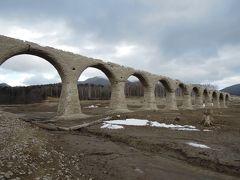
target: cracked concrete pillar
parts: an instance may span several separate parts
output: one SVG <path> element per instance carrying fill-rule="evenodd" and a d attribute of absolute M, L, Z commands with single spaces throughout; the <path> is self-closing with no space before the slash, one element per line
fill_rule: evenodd
<path fill-rule="evenodd" d="M 188 94 L 184 94 L 183 101 L 183 103 L 182 108 L 185 109 L 193 109 L 192 104 L 191 94 L 187 93 Z"/>
<path fill-rule="evenodd" d="M 226 109 L 229 105 L 229 95 L 226 95 L 225 98 L 225 103 Z"/>
<path fill-rule="evenodd" d="M 126 81 L 114 81 L 116 82 L 112 82 L 111 86 L 112 86 L 111 98 L 110 105 L 111 111 L 116 112 L 125 112 L 129 111 L 127 107 L 126 99 L 124 89 L 125 89 L 125 85 Z"/>
<path fill-rule="evenodd" d="M 213 104 L 209 95 L 206 97 L 205 98 L 205 107 L 213 107 Z"/>
<path fill-rule="evenodd" d="M 220 103 L 218 99 L 213 98 L 213 107 L 216 108 L 220 108 Z"/>
<path fill-rule="evenodd" d="M 212 96 L 213 109 L 214 108 L 220 108 L 219 95 L 214 91 L 211 96 Z"/>
<path fill-rule="evenodd" d="M 62 83 L 62 87 L 61 94 L 58 107 L 57 115 L 60 116 L 71 116 L 75 114 L 81 114 L 81 110 L 79 98 L 78 94 L 77 81 L 77 80 L 70 75 L 68 75 L 63 81 Z"/>
<path fill-rule="evenodd" d="M 226 106 L 225 99 L 224 99 L 220 101 L 220 108 L 226 108 Z"/>
<path fill-rule="evenodd" d="M 166 95 L 166 104 L 165 109 L 168 110 L 178 110 L 177 104 L 175 91 L 171 92 L 167 92 Z"/>
<path fill-rule="evenodd" d="M 155 89 L 155 85 L 149 85 L 148 87 L 144 88 L 144 103 L 142 108 L 140 109 L 145 110 L 156 110 L 158 109 L 156 103 L 155 92 L 154 94 Z"/>
<path fill-rule="evenodd" d="M 203 96 L 201 95 L 196 95 L 196 108 L 203 108 Z"/>

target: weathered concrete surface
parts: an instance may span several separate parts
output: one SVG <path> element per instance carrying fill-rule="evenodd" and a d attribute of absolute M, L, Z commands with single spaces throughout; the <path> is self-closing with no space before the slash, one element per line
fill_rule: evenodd
<path fill-rule="evenodd" d="M 112 90 L 110 107 L 111 105 L 111 112 L 124 112 L 128 111 L 126 98 L 124 92 L 124 88 L 128 78 L 132 75 L 138 77 L 144 87 L 144 96 L 141 110 L 158 110 L 157 106 L 155 94 L 154 92 L 156 83 L 161 82 L 166 90 L 166 94 L 165 109 L 172 110 L 178 110 L 177 102 L 175 93 L 177 88 L 182 88 L 183 92 L 183 100 L 181 108 L 186 109 L 193 109 L 192 98 L 192 92 L 195 92 L 195 108 L 203 108 L 203 104 L 208 107 L 212 106 L 216 108 L 225 108 L 230 98 L 229 94 L 216 91 L 213 92 L 200 86 L 188 85 L 176 80 L 166 77 L 139 70 L 100 60 L 82 56 L 74 53 L 67 52 L 49 47 L 44 47 L 34 43 L 11 38 L 3 36 L 0 36 L 0 65 L 13 56 L 24 54 L 34 55 L 43 58 L 54 66 L 60 75 L 62 82 L 62 88 L 57 115 L 63 119 L 72 119 L 81 117 L 85 117 L 81 110 L 77 87 L 77 82 L 82 72 L 89 67 L 94 67 L 104 72 L 111 82 Z"/>

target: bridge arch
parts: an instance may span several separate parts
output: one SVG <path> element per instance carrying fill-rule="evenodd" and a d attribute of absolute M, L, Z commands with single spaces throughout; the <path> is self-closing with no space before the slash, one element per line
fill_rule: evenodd
<path fill-rule="evenodd" d="M 59 76 L 60 75 L 62 82 L 64 78 L 64 70 L 63 66 L 59 63 L 57 59 L 54 55 L 54 54 L 49 53 L 49 52 L 38 49 L 33 49 L 29 47 L 28 49 L 21 48 L 17 48 L 12 51 L 11 50 L 2 57 L 0 55 L 0 65 L 1 65 L 6 61 L 11 58 L 20 55 L 31 55 L 39 57 L 45 60 L 51 64 L 52 64 L 54 68 L 58 71 Z"/>
<path fill-rule="evenodd" d="M 16 57 L 20 55 L 30 55 L 38 57 L 50 63 L 56 70 L 61 79 L 61 81 L 63 85 L 62 85 L 63 87 L 65 83 L 66 74 L 64 70 L 64 68 L 59 61 L 57 57 L 55 57 L 54 53 L 50 53 L 46 51 L 39 49 L 35 48 L 31 48 L 31 47 L 29 44 L 26 49 L 26 46 L 17 46 L 13 49 L 9 48 L 9 49 L 2 50 L 6 53 L 0 55 L 0 66 L 11 58 Z M 67 107 L 64 107 L 63 102 L 67 95 L 63 93 L 63 90 L 61 90 L 60 100 L 59 101 L 57 111 L 57 115 L 61 116 L 62 115 L 64 114 Z"/>
<path fill-rule="evenodd" d="M 162 77 L 158 77 L 157 79 L 156 77 L 155 88 L 155 95 L 157 106 L 160 110 L 161 109 L 177 110 L 177 106 L 175 90 L 176 90 L 175 85 L 175 81 L 172 80 L 168 78 Z"/>
<path fill-rule="evenodd" d="M 148 83 L 147 79 L 143 73 L 139 72 L 135 71 L 137 72 L 133 72 L 128 74 L 127 73 L 126 80 L 130 78 L 129 77 L 133 76 L 137 78 L 138 80 L 139 78 L 139 80 L 145 88 L 146 87 L 149 85 L 149 81 Z"/>
<path fill-rule="evenodd" d="M 127 103 L 128 109 L 139 108 L 143 108 L 144 106 L 144 100 L 149 87 L 149 83 L 144 73 L 135 71 L 131 72 L 126 75 L 126 80 L 124 88 L 124 92 Z M 131 80 L 132 78 L 133 80 L 133 81 Z M 128 92 L 129 91 L 131 92 Z M 132 92 L 133 91 L 135 92 Z"/>
<path fill-rule="evenodd" d="M 196 86 L 195 85 L 192 89 L 192 94 L 193 92 L 196 96 L 200 96 L 200 88 Z"/>
<path fill-rule="evenodd" d="M 225 95 L 225 103 L 227 107 L 229 105 L 230 97 L 230 96 L 227 92 Z"/>
<path fill-rule="evenodd" d="M 218 98 L 219 95 L 217 91 L 212 91 L 211 95 L 213 106 L 213 107 L 218 108 L 219 108 L 219 96 Z"/>
<path fill-rule="evenodd" d="M 166 93 L 173 92 L 174 90 L 174 89 L 168 79 L 162 78 L 157 81 L 160 82 L 164 87 L 166 91 Z"/>
<path fill-rule="evenodd" d="M 203 104 L 202 99 L 201 88 L 197 86 L 192 86 L 191 90 L 191 94 L 192 104 L 194 108 L 198 108 L 202 107 Z"/>
<path fill-rule="evenodd" d="M 177 106 L 182 108 L 185 104 L 184 100 L 185 95 L 189 94 L 188 90 L 185 84 L 181 82 L 178 82 L 176 88 L 175 92 L 176 96 Z"/>
<path fill-rule="evenodd" d="M 97 63 L 86 63 L 85 65 L 81 66 L 81 64 L 79 65 L 80 67 L 76 69 L 80 69 L 77 76 L 79 80 L 81 76 L 85 72 L 91 68 L 92 68 L 92 70 L 96 72 L 98 71 L 105 75 L 106 76 L 102 78 L 106 78 L 105 77 L 109 80 L 109 84 L 107 85 L 106 84 L 99 86 L 91 84 L 87 85 L 92 88 L 90 88 L 88 88 L 88 93 L 92 93 L 90 91 L 90 89 L 93 90 L 95 87 L 95 89 L 98 87 L 102 88 L 106 90 L 107 89 L 109 97 L 105 98 L 110 100 L 111 101 L 112 96 L 116 90 L 117 88 L 116 81 L 116 77 L 113 71 L 107 64 L 99 62 L 95 62 Z M 78 85 L 78 96 L 82 95 L 81 90 L 80 92 L 81 85 Z M 107 102 L 106 107 L 109 107 L 109 105 Z M 82 106 L 81 101 L 80 99 L 80 106 Z M 91 97 L 87 97 L 91 99 L 92 99 L 92 95 Z M 103 87 L 105 86 L 109 86 L 107 87 Z M 89 78 L 91 78 L 90 76 Z M 99 104 L 98 102 L 97 104 Z"/>
<path fill-rule="evenodd" d="M 209 92 L 207 88 L 206 87 L 203 91 L 203 105 L 204 107 L 208 106 L 210 102 L 209 97 L 210 99 L 209 94 Z"/>
<path fill-rule="evenodd" d="M 219 95 L 219 100 L 220 106 L 221 108 L 225 107 L 225 102 L 224 95 L 221 91 Z"/>
<path fill-rule="evenodd" d="M 93 63 L 95 64 L 90 64 L 80 68 L 82 69 L 79 71 L 78 78 L 78 80 L 81 75 L 83 71 L 84 71 L 88 68 L 95 68 L 101 71 L 107 76 L 111 83 L 115 81 L 116 79 L 115 75 L 111 69 L 107 67 L 104 63 Z"/>

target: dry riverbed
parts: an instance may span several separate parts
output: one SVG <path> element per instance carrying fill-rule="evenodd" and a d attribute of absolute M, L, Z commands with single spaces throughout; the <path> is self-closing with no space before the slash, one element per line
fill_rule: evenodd
<path fill-rule="evenodd" d="M 124 127 L 118 129 L 100 128 L 107 124 L 102 123 L 79 131 L 69 132 L 44 130 L 20 119 L 42 120 L 50 118 L 55 114 L 56 104 L 47 102 L 40 104 L 13 106 L 2 106 L 0 114 L 0 179 L 89 179 L 126 179 L 240 179 L 240 106 L 234 106 L 228 109 L 222 109 L 214 110 L 214 127 L 206 128 L 198 124 L 202 116 L 202 110 L 195 111 L 143 112 L 119 114 L 113 115 L 115 120 L 133 119 L 138 120 L 147 120 L 144 125 L 140 126 L 132 125 L 123 121 L 114 122 L 113 124 Z M 108 115 L 102 113 L 108 111 L 108 102 L 86 102 L 85 107 L 91 108 L 83 108 L 83 112 L 96 115 L 83 120 L 63 122 L 57 122 L 56 125 L 61 126 L 69 126 L 92 121 Z M 170 124 L 185 126 L 184 125 L 194 126 L 196 130 L 180 130 L 175 128 L 171 128 Z M 139 124 L 143 122 L 134 121 Z"/>

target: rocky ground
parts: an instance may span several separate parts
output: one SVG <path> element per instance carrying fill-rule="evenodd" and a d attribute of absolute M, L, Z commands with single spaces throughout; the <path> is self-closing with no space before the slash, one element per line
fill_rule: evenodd
<path fill-rule="evenodd" d="M 214 126 L 207 128 L 199 124 L 204 110 L 193 111 L 145 112 L 129 113 L 121 114 L 119 119 L 130 118 L 146 119 L 168 124 L 193 125 L 200 131 L 180 131 L 164 128 L 125 126 L 124 129 L 101 129 L 102 123 L 79 131 L 69 132 L 44 130 L 21 119 L 28 119 L 41 121 L 54 116 L 56 108 L 56 104 L 47 102 L 48 103 L 14 106 L 2 106 L 0 113 L 0 179 L 102 179 L 240 179 L 240 106 L 236 104 L 230 108 L 214 110 Z M 84 106 L 96 105 L 99 108 L 83 108 L 83 111 L 89 115 L 94 114 L 98 116 L 92 116 L 86 119 L 77 121 L 60 122 L 54 123 L 59 126 L 69 126 L 92 121 L 107 116 L 102 112 L 107 112 L 108 102 L 92 102 L 85 102 Z M 201 148 L 188 145 L 189 142 L 199 143 L 207 146 L 211 148 Z M 176 121 L 176 117 L 180 118 Z"/>

